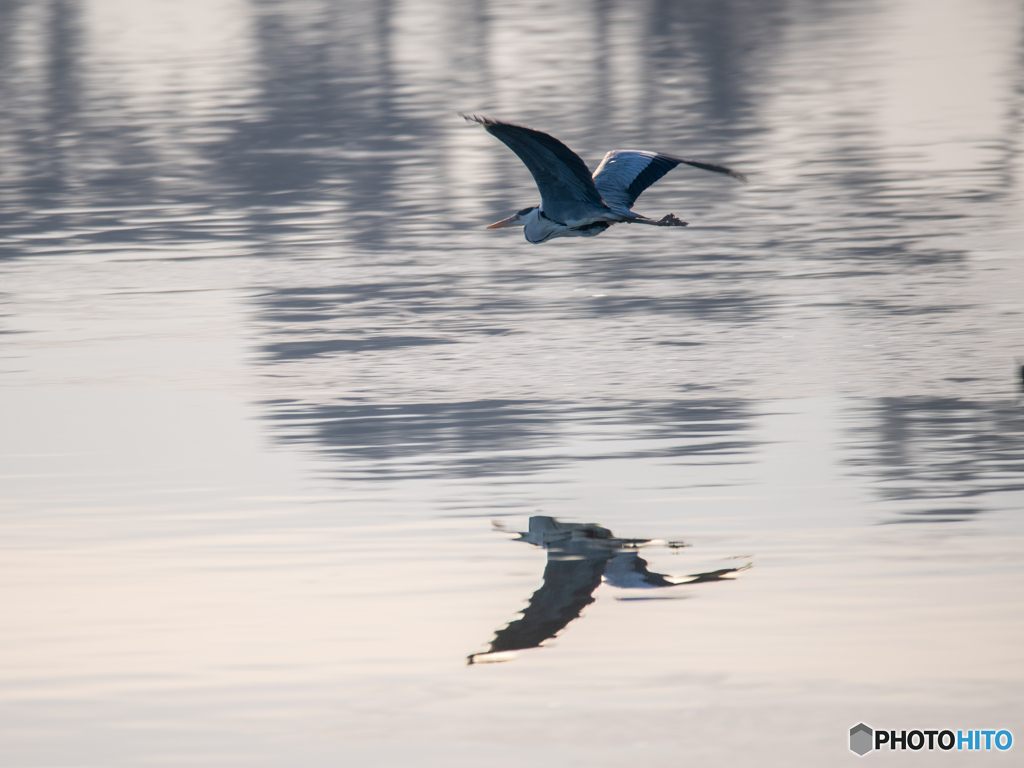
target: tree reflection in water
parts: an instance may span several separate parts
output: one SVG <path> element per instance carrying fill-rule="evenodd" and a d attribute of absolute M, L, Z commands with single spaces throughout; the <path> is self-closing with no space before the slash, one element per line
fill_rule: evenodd
<path fill-rule="evenodd" d="M 548 516 L 532 516 L 527 531 L 518 533 L 518 539 L 548 550 L 542 586 L 531 597 L 520 618 L 497 631 L 486 652 L 470 654 L 468 664 L 512 660 L 516 651 L 538 647 L 580 616 L 583 609 L 595 601 L 593 594 L 602 581 L 618 589 L 657 589 L 689 584 L 732 580 L 729 575 L 751 568 L 752 564 L 677 577 L 650 571 L 646 560 L 640 557 L 640 548 L 659 543 L 674 549 L 689 546 L 683 542 L 663 542 L 647 539 L 629 539 L 616 537 L 608 528 L 592 523 L 567 523 Z"/>

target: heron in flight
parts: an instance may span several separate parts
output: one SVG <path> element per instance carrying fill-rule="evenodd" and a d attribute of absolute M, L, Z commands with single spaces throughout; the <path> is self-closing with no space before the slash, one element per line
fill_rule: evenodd
<path fill-rule="evenodd" d="M 524 208 L 508 218 L 490 225 L 488 229 L 523 225 L 526 240 L 532 244 L 543 243 L 558 237 L 594 237 L 616 223 L 636 223 L 657 226 L 687 226 L 671 213 L 657 221 L 630 210 L 641 193 L 680 163 L 727 175 L 742 181 L 747 181 L 745 176 L 726 167 L 701 161 L 641 150 L 615 150 L 608 152 L 593 176 L 579 156 L 554 137 L 533 129 L 476 115 L 461 115 L 468 121 L 479 123 L 491 134 L 508 146 L 524 163 L 534 178 L 541 196 L 541 205 Z"/>

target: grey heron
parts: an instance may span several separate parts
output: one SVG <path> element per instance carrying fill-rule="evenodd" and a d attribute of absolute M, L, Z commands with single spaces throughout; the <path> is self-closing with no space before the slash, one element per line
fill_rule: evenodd
<path fill-rule="evenodd" d="M 659 226 L 687 226 L 671 213 L 658 220 L 631 211 L 633 205 L 641 193 L 680 163 L 727 175 L 742 181 L 747 181 L 745 176 L 724 166 L 660 153 L 638 150 L 614 150 L 607 153 L 592 176 L 579 156 L 553 136 L 527 127 L 482 116 L 462 114 L 465 120 L 478 123 L 515 153 L 532 174 L 541 196 L 541 205 L 524 208 L 506 219 L 490 225 L 488 229 L 523 225 L 526 240 L 534 245 L 560 237 L 591 237 L 599 234 L 615 223 L 635 223 Z"/>

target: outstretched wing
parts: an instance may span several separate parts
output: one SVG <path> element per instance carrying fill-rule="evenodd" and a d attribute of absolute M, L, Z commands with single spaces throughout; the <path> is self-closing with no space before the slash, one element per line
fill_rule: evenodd
<path fill-rule="evenodd" d="M 547 216 L 561 222 L 586 218 L 608 210 L 586 165 L 572 150 L 550 135 L 522 126 L 475 115 L 461 115 L 467 120 L 479 123 L 491 134 L 508 146 L 521 160 L 532 174 L 541 195 L 543 209 Z"/>
<path fill-rule="evenodd" d="M 601 583 L 602 574 L 610 553 L 606 553 L 593 557 L 565 557 L 564 551 L 550 551 L 544 574 L 544 583 L 531 597 L 521 616 L 496 632 L 487 653 L 498 653 L 538 647 L 546 640 L 553 637 L 581 614 L 582 610 L 595 601 L 593 593 Z"/>
<path fill-rule="evenodd" d="M 745 176 L 726 167 L 700 161 L 640 150 L 613 150 L 606 155 L 594 175 L 594 181 L 600 194 L 609 205 L 630 209 L 642 192 L 679 164 L 685 164 L 706 170 L 725 174 L 742 181 L 747 181 Z"/>
<path fill-rule="evenodd" d="M 676 582 L 669 580 L 665 574 L 656 573 L 649 570 L 647 561 L 640 557 L 637 549 L 625 549 L 616 553 L 605 568 L 604 580 L 613 587 L 628 589 L 643 588 L 653 588 L 675 586 Z"/>

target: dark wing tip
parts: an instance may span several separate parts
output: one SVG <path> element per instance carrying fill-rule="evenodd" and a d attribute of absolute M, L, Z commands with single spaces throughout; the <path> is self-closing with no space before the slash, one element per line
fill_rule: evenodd
<path fill-rule="evenodd" d="M 749 182 L 748 177 L 741 173 L 730 168 L 724 166 L 691 159 L 683 158 L 671 155 L 659 154 L 659 156 L 676 162 L 685 164 L 705 170 L 724 174 L 745 183 Z"/>
<path fill-rule="evenodd" d="M 522 129 L 539 133 L 541 132 L 523 125 L 515 123 L 499 120 L 482 115 L 462 113 L 457 113 L 468 122 L 474 122 L 478 123 L 486 128 L 492 126 L 507 126 Z"/>
<path fill-rule="evenodd" d="M 486 116 L 475 114 L 459 113 L 459 115 L 469 122 L 476 122 L 486 127 L 490 125 L 502 124 L 501 121 L 495 120 Z"/>

